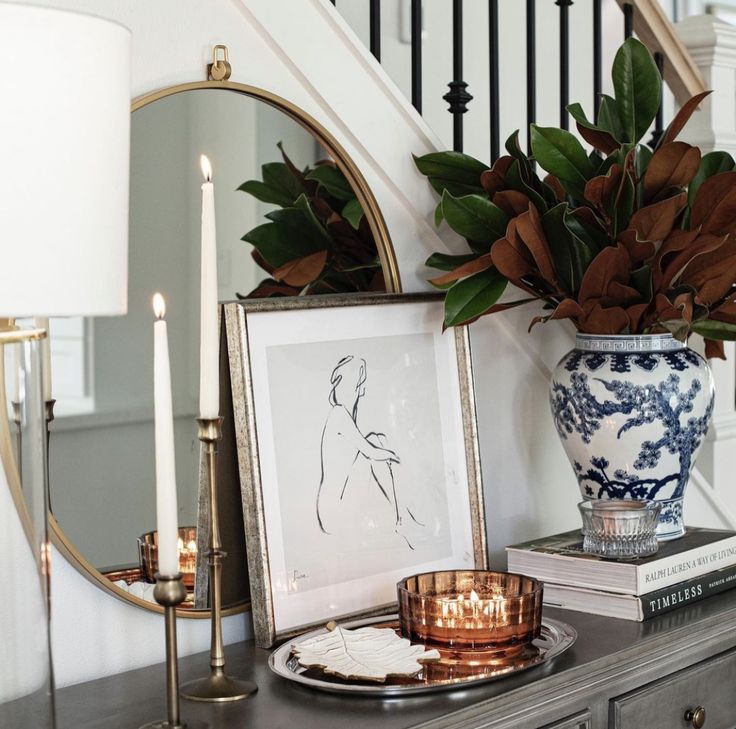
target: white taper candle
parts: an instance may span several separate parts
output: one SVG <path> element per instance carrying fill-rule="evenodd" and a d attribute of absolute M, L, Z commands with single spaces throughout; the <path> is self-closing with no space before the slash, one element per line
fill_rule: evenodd
<path fill-rule="evenodd" d="M 158 570 L 162 575 L 171 576 L 179 572 L 178 549 L 178 515 L 175 464 L 175 455 L 171 380 L 167 328 L 165 318 L 165 303 L 161 294 L 156 293 L 153 298 L 153 306 L 156 319 L 154 323 L 154 400 L 155 422 L 155 449 L 158 561 Z"/>
<path fill-rule="evenodd" d="M 200 354 L 200 418 L 215 418 L 219 416 L 219 356 L 217 260 L 214 191 L 211 166 L 207 157 L 202 154 L 200 162 L 205 181 L 202 185 L 201 244 L 201 301 Z"/>

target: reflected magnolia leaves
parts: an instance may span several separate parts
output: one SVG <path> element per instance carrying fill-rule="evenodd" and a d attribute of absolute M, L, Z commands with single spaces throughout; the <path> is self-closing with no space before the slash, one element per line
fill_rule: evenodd
<path fill-rule="evenodd" d="M 247 232 L 241 239 L 253 245 L 252 260 L 269 275 L 249 293 L 247 297 L 287 296 L 385 290 L 385 283 L 374 236 L 355 191 L 332 160 L 323 158 L 301 169 L 296 166 L 279 142 L 278 147 L 284 161 L 267 163 L 261 166 L 261 179 L 246 180 L 238 189 L 260 201 L 279 207 L 265 215 L 268 221 Z"/>
<path fill-rule="evenodd" d="M 202 182 L 201 156 L 207 156 L 215 173 L 215 201 L 217 220 L 218 298 L 222 301 L 240 298 L 387 289 L 380 260 L 387 261 L 389 289 L 398 290 L 395 261 L 380 213 L 364 180 L 330 134 L 297 108 L 265 92 L 233 84 L 208 82 L 164 89 L 134 103 L 132 115 L 129 276 L 129 311 L 125 317 L 89 319 L 54 319 L 51 323 L 55 410 L 49 454 L 52 523 L 58 545 L 78 567 L 118 596 L 145 595 L 150 580 L 138 552 L 138 539 L 156 528 L 153 420 L 153 344 L 151 336 L 151 296 L 159 290 L 166 301 L 171 361 L 179 525 L 208 523 L 200 492 L 200 457 L 196 423 L 199 376 L 200 189 Z M 223 546 L 229 557 L 224 561 L 223 606 L 242 604 L 249 597 L 242 514 L 232 499 L 220 508 Z M 220 474 L 221 492 L 232 490 L 240 504 L 237 465 L 228 456 L 228 388 L 224 388 L 220 406 L 226 419 L 220 462 L 229 463 L 227 474 Z M 191 585 L 199 607 L 207 607 L 207 584 Z M 200 554 L 205 551 L 206 533 L 196 542 Z M 127 590 L 111 589 L 114 581 L 123 579 Z M 197 579 L 206 575 L 199 559 Z"/>

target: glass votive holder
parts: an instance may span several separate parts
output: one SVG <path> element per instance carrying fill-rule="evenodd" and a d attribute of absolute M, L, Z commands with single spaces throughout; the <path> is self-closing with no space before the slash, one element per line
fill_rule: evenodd
<path fill-rule="evenodd" d="M 487 571 L 459 570 L 432 572 L 410 576 L 397 584 L 400 627 L 403 636 L 426 645 L 460 651 L 465 650 L 504 651 L 508 653 L 519 651 L 540 635 L 541 626 L 543 585 L 540 581 L 517 574 Z"/>
<path fill-rule="evenodd" d="M 632 559 L 654 555 L 658 549 L 656 534 L 661 504 L 653 501 L 621 500 L 594 500 L 584 501 L 578 504 L 582 519 L 583 546 L 584 552 L 614 559 Z"/>

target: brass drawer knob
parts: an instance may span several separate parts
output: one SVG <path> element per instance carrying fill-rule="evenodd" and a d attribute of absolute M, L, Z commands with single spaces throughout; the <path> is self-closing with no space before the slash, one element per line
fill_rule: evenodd
<path fill-rule="evenodd" d="M 690 722 L 693 729 L 701 729 L 705 725 L 706 715 L 705 707 L 699 706 L 693 710 L 688 708 L 684 716 L 685 721 Z"/>

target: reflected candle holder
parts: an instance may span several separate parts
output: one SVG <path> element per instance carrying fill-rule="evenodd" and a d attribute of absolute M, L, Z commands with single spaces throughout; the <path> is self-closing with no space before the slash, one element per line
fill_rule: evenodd
<path fill-rule="evenodd" d="M 189 592 L 194 588 L 196 569 L 197 545 L 197 528 L 193 526 L 187 526 L 178 528 L 178 546 L 179 568 L 183 576 L 183 582 Z M 138 539 L 139 561 L 142 580 L 152 584 L 156 581 L 155 575 L 158 571 L 157 531 L 152 531 L 142 534 Z"/>
<path fill-rule="evenodd" d="M 503 572 L 459 570 L 423 573 L 406 578 L 397 584 L 400 628 L 403 636 L 413 641 L 454 651 L 497 651 L 507 656 L 516 654 L 541 635 L 543 586 L 541 582 L 525 576 Z"/>
<path fill-rule="evenodd" d="M 582 519 L 583 549 L 588 553 L 612 559 L 633 559 L 654 555 L 658 550 L 656 531 L 662 504 L 658 502 L 641 500 L 606 499 L 579 502 L 578 506 Z"/>

